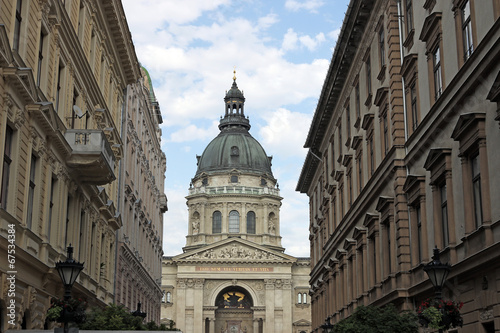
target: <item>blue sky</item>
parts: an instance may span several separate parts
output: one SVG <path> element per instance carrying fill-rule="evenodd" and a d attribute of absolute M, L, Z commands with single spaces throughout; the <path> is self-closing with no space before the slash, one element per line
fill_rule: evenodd
<path fill-rule="evenodd" d="M 309 220 L 308 197 L 295 191 L 306 152 L 303 147 L 327 71 L 349 0 L 239 0 L 122 0 L 138 59 L 150 73 L 163 116 L 162 133 L 162 147 L 167 157 L 167 168 L 165 186 L 169 209 L 164 216 L 164 255 L 171 256 L 182 253 L 188 228 L 186 199 L 189 184 L 196 171 L 196 155 L 201 155 L 205 147 L 219 132 L 217 125 L 220 117 L 224 112 L 224 94 L 231 87 L 234 67 L 236 68 L 237 84 L 246 97 L 245 112 L 250 118 L 251 134 L 262 144 L 268 156 L 273 156 L 273 174 L 278 180 L 283 200 L 280 214 L 282 243 L 288 254 L 296 256 L 309 256 Z"/>

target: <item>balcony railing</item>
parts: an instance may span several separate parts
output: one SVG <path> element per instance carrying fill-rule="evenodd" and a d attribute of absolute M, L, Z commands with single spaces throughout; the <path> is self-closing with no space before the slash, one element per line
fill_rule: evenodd
<path fill-rule="evenodd" d="M 114 172 L 115 157 L 108 141 L 103 131 L 90 129 L 68 129 L 65 133 L 65 138 L 72 149 L 72 154 L 66 163 L 73 171 L 81 182 L 97 185 L 101 185 L 109 183 L 116 179 Z"/>
<path fill-rule="evenodd" d="M 236 194 L 259 195 L 272 195 L 279 196 L 280 194 L 279 189 L 272 188 L 266 187 L 259 187 L 237 186 L 221 186 L 217 187 L 201 186 L 202 187 L 192 188 L 189 189 L 189 195 L 200 194 Z"/>

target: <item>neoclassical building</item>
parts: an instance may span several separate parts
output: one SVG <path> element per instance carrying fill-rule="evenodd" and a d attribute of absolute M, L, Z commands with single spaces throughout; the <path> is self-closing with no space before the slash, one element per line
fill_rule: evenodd
<path fill-rule="evenodd" d="M 143 164 L 126 169 L 124 161 L 130 161 L 124 133 L 134 131 L 130 126 L 124 127 L 122 113 L 138 110 L 136 99 L 150 96 L 150 82 L 145 82 L 138 62 L 120 0 L 43 0 L 39 1 L 17 0 L 0 0 L 0 253 L 0 330 L 51 328 L 53 324 L 44 321 L 51 297 L 63 297 L 64 288 L 55 267 L 56 262 L 66 260 L 66 246 L 73 245 L 75 259 L 85 264 L 73 288 L 73 295 L 86 299 L 91 306 L 104 306 L 115 301 L 116 253 L 125 236 L 117 237 L 117 231 L 132 223 L 140 223 L 142 230 L 136 233 L 137 243 L 145 241 L 141 248 L 133 244 L 131 259 L 141 264 L 133 269 L 140 274 L 140 284 L 153 290 L 147 293 L 156 307 L 149 307 L 159 321 L 158 305 L 161 299 L 160 283 L 161 237 L 162 230 L 160 213 L 166 206 L 166 198 L 162 194 L 164 162 L 158 143 L 158 110 L 149 105 L 141 105 L 142 115 L 129 115 L 129 119 L 148 131 L 140 134 L 144 143 L 136 142 L 137 150 L 150 149 L 133 156 Z M 125 170 L 143 170 L 147 180 L 156 179 L 155 186 L 150 187 L 152 193 L 139 192 L 141 197 L 149 197 L 137 208 L 146 213 L 133 220 L 124 220 L 124 195 L 126 191 Z M 124 302 L 134 311 L 140 298 L 132 298 L 132 302 Z M 135 184 L 149 184 L 132 175 Z M 136 97 L 126 97 L 135 90 L 142 90 Z M 6 255 L 8 250 L 13 250 L 14 260 Z M 151 140 L 141 135 L 151 135 Z M 15 274 L 15 284 L 10 278 Z M 140 256 L 148 258 L 141 262 Z M 139 251 L 136 255 L 133 246 Z"/>
<path fill-rule="evenodd" d="M 449 0 L 445 1 L 351 0 L 349 5 L 305 144 L 309 150 L 296 188 L 310 198 L 311 292 L 313 330 L 317 333 L 328 318 L 333 324 L 352 314 L 359 305 L 381 306 L 392 302 L 400 309 L 415 309 L 425 298 L 434 296 L 433 286 L 422 268 L 432 260 L 434 247 L 440 252 L 440 260 L 451 264 L 451 270 L 443 291 L 443 297 L 465 303 L 462 309 L 464 324 L 457 332 L 498 332 L 500 328 L 499 276 L 500 268 L 500 178 L 495 171 L 500 164 L 498 149 L 500 114 L 500 0 Z"/>
<path fill-rule="evenodd" d="M 271 169 L 271 160 L 257 140 L 250 135 L 250 123 L 244 112 L 245 97 L 238 88 L 234 76 L 232 86 L 224 98 L 225 112 L 219 123 L 220 134 L 208 144 L 201 156 L 197 156 L 197 170 L 190 186 L 187 201 L 189 221 L 184 253 L 173 257 L 164 257 L 162 286 L 164 293 L 162 308 L 162 321 L 174 320 L 177 328 L 186 333 L 239 332 L 253 333 L 272 332 L 310 333 L 309 279 L 310 265 L 309 258 L 296 258 L 284 253 L 285 249 L 281 246 L 280 193 Z"/>
<path fill-rule="evenodd" d="M 164 190 L 164 185 L 166 166 L 166 157 L 161 148 L 161 130 L 159 126 L 163 121 L 150 76 L 145 68 L 141 67 L 142 77 L 135 83 L 127 86 L 123 117 L 123 145 L 124 155 L 119 180 L 121 194 L 118 207 L 122 215 L 123 226 L 117 232 L 117 263 L 115 279 L 115 303 L 123 305 L 132 311 L 137 309 L 137 303 L 142 303 L 141 311 L 146 313 L 145 321 L 160 322 L 160 304 L 162 296 L 161 285 L 161 272 L 163 228 L 163 214 L 167 209 L 167 200 Z"/>

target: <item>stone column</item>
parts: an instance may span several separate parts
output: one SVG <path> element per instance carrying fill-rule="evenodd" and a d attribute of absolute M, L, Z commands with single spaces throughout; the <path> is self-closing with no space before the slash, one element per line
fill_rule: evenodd
<path fill-rule="evenodd" d="M 178 286 L 177 293 L 176 301 L 177 307 L 176 311 L 177 313 L 177 318 L 176 327 L 182 330 L 185 330 L 186 324 L 185 318 L 186 298 L 186 279 L 180 279 L 177 279 L 177 288 Z"/>
<path fill-rule="evenodd" d="M 202 332 L 204 328 L 203 311 L 203 293 L 204 279 L 195 279 L 194 284 L 194 322 L 193 324 L 194 332 Z"/>
<path fill-rule="evenodd" d="M 291 310 L 293 307 L 293 302 L 294 298 L 292 292 L 292 287 L 291 280 L 287 279 L 283 281 L 282 301 L 283 313 L 283 327 L 282 332 L 292 332 L 292 315 Z"/>
<path fill-rule="evenodd" d="M 265 301 L 266 311 L 265 311 L 267 319 L 264 326 L 264 332 L 274 332 L 274 321 L 275 299 L 275 279 L 265 279 L 264 281 L 265 285 L 266 293 Z"/>

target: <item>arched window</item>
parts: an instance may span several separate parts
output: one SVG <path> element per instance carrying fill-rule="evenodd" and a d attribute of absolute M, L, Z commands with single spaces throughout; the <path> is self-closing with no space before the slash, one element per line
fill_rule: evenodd
<path fill-rule="evenodd" d="M 171 292 L 167 292 L 166 295 L 166 302 L 168 303 L 172 303 L 172 299 L 171 295 L 172 296 Z"/>
<path fill-rule="evenodd" d="M 253 211 L 251 211 L 247 213 L 247 233 L 250 234 L 254 234 L 256 233 L 255 214 Z"/>
<path fill-rule="evenodd" d="M 229 233 L 239 233 L 240 229 L 240 222 L 239 215 L 238 211 L 237 211 L 234 210 L 229 213 Z"/>
<path fill-rule="evenodd" d="M 221 233 L 221 225 L 222 215 L 220 211 L 215 211 L 213 214 L 213 219 L 212 224 L 213 222 L 212 229 L 212 233 Z"/>
<path fill-rule="evenodd" d="M 303 304 L 307 304 L 307 294 L 305 293 L 303 293 Z"/>
<path fill-rule="evenodd" d="M 298 293 L 298 297 L 297 302 L 298 304 L 302 304 L 302 294 L 300 293 Z"/>
<path fill-rule="evenodd" d="M 163 291 L 162 298 L 162 303 L 165 303 L 166 301 L 166 295 L 165 291 Z"/>

